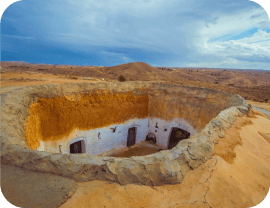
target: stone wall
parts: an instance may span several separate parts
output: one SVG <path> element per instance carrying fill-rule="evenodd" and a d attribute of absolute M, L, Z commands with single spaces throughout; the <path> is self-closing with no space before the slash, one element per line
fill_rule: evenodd
<path fill-rule="evenodd" d="M 54 85 L 49 85 L 30 87 L 25 87 L 1 94 L 1 111 L 2 133 L 1 145 L 2 145 L 1 157 L 2 163 L 10 164 L 30 170 L 51 173 L 74 179 L 77 181 L 87 181 L 97 179 L 114 181 L 122 184 L 135 183 L 149 185 L 155 185 L 179 183 L 190 169 L 195 169 L 213 155 L 214 149 L 214 144 L 218 142 L 219 138 L 223 136 L 223 132 L 232 125 L 237 116 L 241 116 L 249 111 L 248 103 L 238 95 L 233 95 L 204 88 L 182 87 L 183 86 L 157 84 L 148 82 L 127 82 L 125 83 L 72 84 Z M 104 91 L 110 89 L 108 93 L 132 93 L 133 95 L 140 96 L 150 95 L 150 99 L 148 109 L 149 116 L 153 118 L 157 117 L 166 120 L 172 120 L 181 115 L 192 127 L 196 122 L 195 129 L 198 133 L 194 135 L 189 139 L 179 142 L 177 146 L 170 150 L 161 151 L 152 155 L 126 158 L 101 157 L 88 154 L 66 154 L 52 153 L 30 149 L 25 140 L 25 126 L 29 112 L 29 106 L 42 98 L 51 99 L 56 97 L 71 96 L 71 99 L 76 99 L 75 95 L 82 94 L 88 94 L 97 90 Z M 189 118 L 187 113 L 181 109 L 187 107 L 190 116 L 195 116 L 197 119 Z M 158 109 L 166 108 L 170 113 L 166 114 Z M 163 96 L 164 101 L 157 96 Z M 205 107 L 200 108 L 200 103 Z M 157 108 L 152 107 L 158 104 Z M 174 107 L 179 109 L 175 111 Z M 38 137 L 32 137 L 38 140 Z M 184 106 L 181 102 L 185 102 Z"/>

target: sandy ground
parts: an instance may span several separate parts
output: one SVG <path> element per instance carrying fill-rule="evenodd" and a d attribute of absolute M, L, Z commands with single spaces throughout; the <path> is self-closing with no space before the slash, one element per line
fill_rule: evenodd
<path fill-rule="evenodd" d="M 268 111 L 270 111 L 270 103 L 265 103 L 259 102 L 249 101 L 248 99 L 248 104 L 253 105 L 260 108 L 264 109 Z"/>
<path fill-rule="evenodd" d="M 149 207 L 147 208 L 162 207 L 166 208 L 173 207 L 251 207 L 257 205 L 264 199 L 268 192 L 270 184 L 270 142 L 259 133 L 270 134 L 270 120 L 260 115 L 255 116 L 238 118 L 236 124 L 232 127 L 238 131 L 240 139 L 234 148 L 225 147 L 229 152 L 229 149 L 235 153 L 235 157 L 228 163 L 223 157 L 216 155 L 195 170 L 188 172 L 181 184 L 173 185 L 156 186 L 152 187 L 132 184 L 128 185 L 120 185 L 116 183 L 95 180 L 90 182 L 78 183 L 78 187 L 74 195 L 65 203 L 60 208 L 79 207 L 104 207 L 108 208 L 121 207 L 125 208 L 130 207 Z M 232 134 L 226 131 L 224 140 L 233 140 Z"/>
<path fill-rule="evenodd" d="M 124 157 L 129 158 L 133 156 L 143 156 L 155 153 L 163 149 L 162 147 L 157 145 L 158 144 L 152 144 L 148 141 L 143 141 L 141 142 L 136 144 L 129 147 L 128 147 L 117 149 L 112 150 L 101 154 L 100 156 L 104 156 L 119 157 Z"/>
<path fill-rule="evenodd" d="M 19 73 L 9 72 L 2 72 L 1 75 L 1 89 L 0 93 L 14 89 L 23 86 L 33 86 L 37 85 L 54 84 L 72 83 L 93 82 L 91 83 L 100 82 L 97 80 L 98 81 L 89 80 L 85 80 L 81 77 L 77 77 L 77 79 L 73 79 L 69 78 L 68 77 L 63 75 L 59 75 L 47 74 L 30 72 L 26 73 L 21 72 L 23 73 L 17 72 Z"/>
<path fill-rule="evenodd" d="M 125 77 L 127 81 L 145 81 L 164 82 L 168 84 L 180 84 L 185 86 L 204 87 L 223 91 L 229 93 L 241 95 L 244 99 L 260 102 L 268 102 L 270 98 L 270 71 L 248 70 L 242 70 L 232 69 L 228 70 L 200 68 L 194 68 L 190 69 L 186 68 L 152 67 L 146 63 L 140 62 L 127 63 L 116 66 L 108 67 L 63 65 L 41 64 L 31 64 L 23 62 L 0 62 L 1 71 L 5 73 L 13 72 L 20 73 L 36 73 L 67 76 L 70 75 L 78 77 L 88 77 L 100 79 L 104 78 L 106 80 L 117 81 L 117 79 L 121 74 Z"/>

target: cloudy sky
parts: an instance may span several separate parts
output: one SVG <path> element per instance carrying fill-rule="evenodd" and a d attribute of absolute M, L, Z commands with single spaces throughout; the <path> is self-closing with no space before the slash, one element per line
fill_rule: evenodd
<path fill-rule="evenodd" d="M 1 61 L 24 61 L 32 63 L 90 65 L 111 66 L 130 62 L 143 61 L 153 66 L 188 67 L 209 67 L 251 69 L 263 69 L 270 70 L 270 22 L 266 11 L 258 4 L 245 0 L 103 0 L 23 0 L 13 4 L 6 9 L 1 20 Z"/>

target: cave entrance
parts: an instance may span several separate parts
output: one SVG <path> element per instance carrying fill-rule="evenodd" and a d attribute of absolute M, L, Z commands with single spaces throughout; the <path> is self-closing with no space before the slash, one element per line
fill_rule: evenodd
<path fill-rule="evenodd" d="M 171 149 L 177 145 L 179 141 L 184 140 L 182 139 L 186 139 L 190 137 L 190 133 L 180 128 L 173 127 L 171 130 L 171 131 L 168 144 L 168 149 Z"/>
<path fill-rule="evenodd" d="M 71 144 L 70 145 L 70 153 L 76 154 L 77 153 L 85 153 L 85 144 L 83 140 L 75 142 Z"/>
<path fill-rule="evenodd" d="M 146 141 L 148 141 L 152 144 L 156 144 L 156 138 L 155 134 L 151 133 L 149 133 L 146 137 Z"/>
<path fill-rule="evenodd" d="M 136 140 L 136 132 L 137 128 L 135 127 L 131 127 L 133 128 L 129 128 L 128 130 L 127 145 L 127 146 L 131 146 L 135 144 Z"/>

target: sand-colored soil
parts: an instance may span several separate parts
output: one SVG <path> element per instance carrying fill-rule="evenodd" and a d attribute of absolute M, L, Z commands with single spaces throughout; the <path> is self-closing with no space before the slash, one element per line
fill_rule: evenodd
<path fill-rule="evenodd" d="M 132 148 L 119 154 L 112 155 L 110 156 L 117 157 L 124 157 L 129 158 L 133 156 L 142 156 L 152 154 L 158 152 L 158 150 L 154 148 L 148 147 L 135 147 L 133 148 Z"/>
<path fill-rule="evenodd" d="M 134 62 L 111 67 L 85 66 L 54 65 L 48 64 L 31 64 L 23 62 L 1 62 L 2 72 L 6 73 L 9 72 L 36 73 L 66 76 L 72 75 L 78 78 L 86 77 L 101 80 L 104 78 L 104 80 L 117 81 L 118 75 L 124 75 L 127 81 L 146 81 L 165 82 L 171 84 L 179 84 L 187 86 L 204 87 L 223 91 L 229 93 L 241 95 L 243 98 L 255 101 L 268 102 L 270 98 L 270 71 L 226 69 L 198 68 L 180 68 L 158 67 L 154 67 L 142 62 Z"/>
<path fill-rule="evenodd" d="M 237 145 L 242 145 L 242 140 L 240 136 L 240 134 L 238 130 L 242 128 L 241 127 L 248 125 L 253 124 L 251 120 L 247 118 L 239 118 L 235 123 L 235 125 L 225 131 L 225 137 L 219 139 L 219 140 L 218 144 L 216 144 L 214 149 L 215 153 L 214 155 L 217 155 L 221 157 L 227 162 L 231 164 L 233 164 L 236 154 L 234 150 Z"/>
<path fill-rule="evenodd" d="M 148 95 L 133 95 L 132 92 L 126 93 L 109 93 L 105 91 L 92 93 L 89 95 L 84 95 L 76 96 L 79 98 L 69 96 L 67 100 L 66 96 L 60 98 L 58 97 L 48 99 L 44 98 L 41 98 L 31 105 L 29 109 L 30 114 L 27 118 L 27 123 L 25 126 L 25 137 L 29 148 L 34 149 L 39 148 L 41 141 L 55 141 L 67 136 L 76 129 L 85 130 L 99 128 L 113 124 L 121 123 L 132 118 L 146 118 L 148 115 Z M 70 101 L 71 99 L 75 101 Z"/>
<path fill-rule="evenodd" d="M 266 141 L 270 143 L 270 133 L 266 133 L 258 131 L 258 132 Z"/>
<path fill-rule="evenodd" d="M 107 153 L 104 153 L 100 155 L 103 156 L 120 157 L 124 157 L 129 158 L 133 156 L 143 156 L 155 153 L 162 150 L 163 149 L 162 147 L 157 145 L 158 144 L 152 144 L 148 141 L 143 141 L 141 142 L 136 144 L 128 147 L 122 148 L 118 150 L 112 150 Z"/>
<path fill-rule="evenodd" d="M 270 101 L 269 99 L 269 103 L 256 102 L 252 101 L 248 101 L 248 104 L 258 107 L 264 109 L 268 111 L 270 111 Z"/>
<path fill-rule="evenodd" d="M 108 208 L 121 207 L 147 207 L 151 208 L 158 207 L 162 207 L 166 208 L 173 207 L 238 207 L 251 207 L 256 205 L 264 199 L 268 192 L 270 184 L 270 143 L 262 136 L 258 132 L 270 133 L 270 120 L 257 114 L 254 118 L 248 117 L 238 118 L 235 125 L 231 129 L 239 133 L 239 137 L 235 137 L 238 144 L 241 139 L 241 144 L 234 145 L 234 148 L 226 147 L 224 149 L 229 149 L 228 154 L 234 153 L 233 160 L 228 160 L 228 162 L 218 155 L 219 150 L 215 149 L 216 155 L 197 169 L 189 172 L 184 179 L 181 184 L 150 187 L 131 184 L 132 185 L 120 185 L 116 183 L 101 181 L 94 181 L 78 183 L 78 187 L 74 195 L 65 203 L 60 208 L 79 207 L 88 207 L 95 208 L 104 207 Z M 233 140 L 234 138 L 230 131 L 226 131 L 224 139 Z M 220 143 L 226 142 L 221 140 Z"/>
<path fill-rule="evenodd" d="M 73 83 L 92 82 L 94 82 L 92 83 L 104 81 L 102 80 L 98 81 L 98 79 L 89 80 L 85 79 L 80 78 L 82 77 L 77 77 L 77 79 L 73 79 L 68 76 L 63 75 L 59 74 L 58 75 L 50 74 L 46 74 L 34 72 L 1 72 L 1 88 L 0 93 L 11 90 L 17 87 L 26 86 L 33 86 L 37 85 L 54 84 Z"/>

